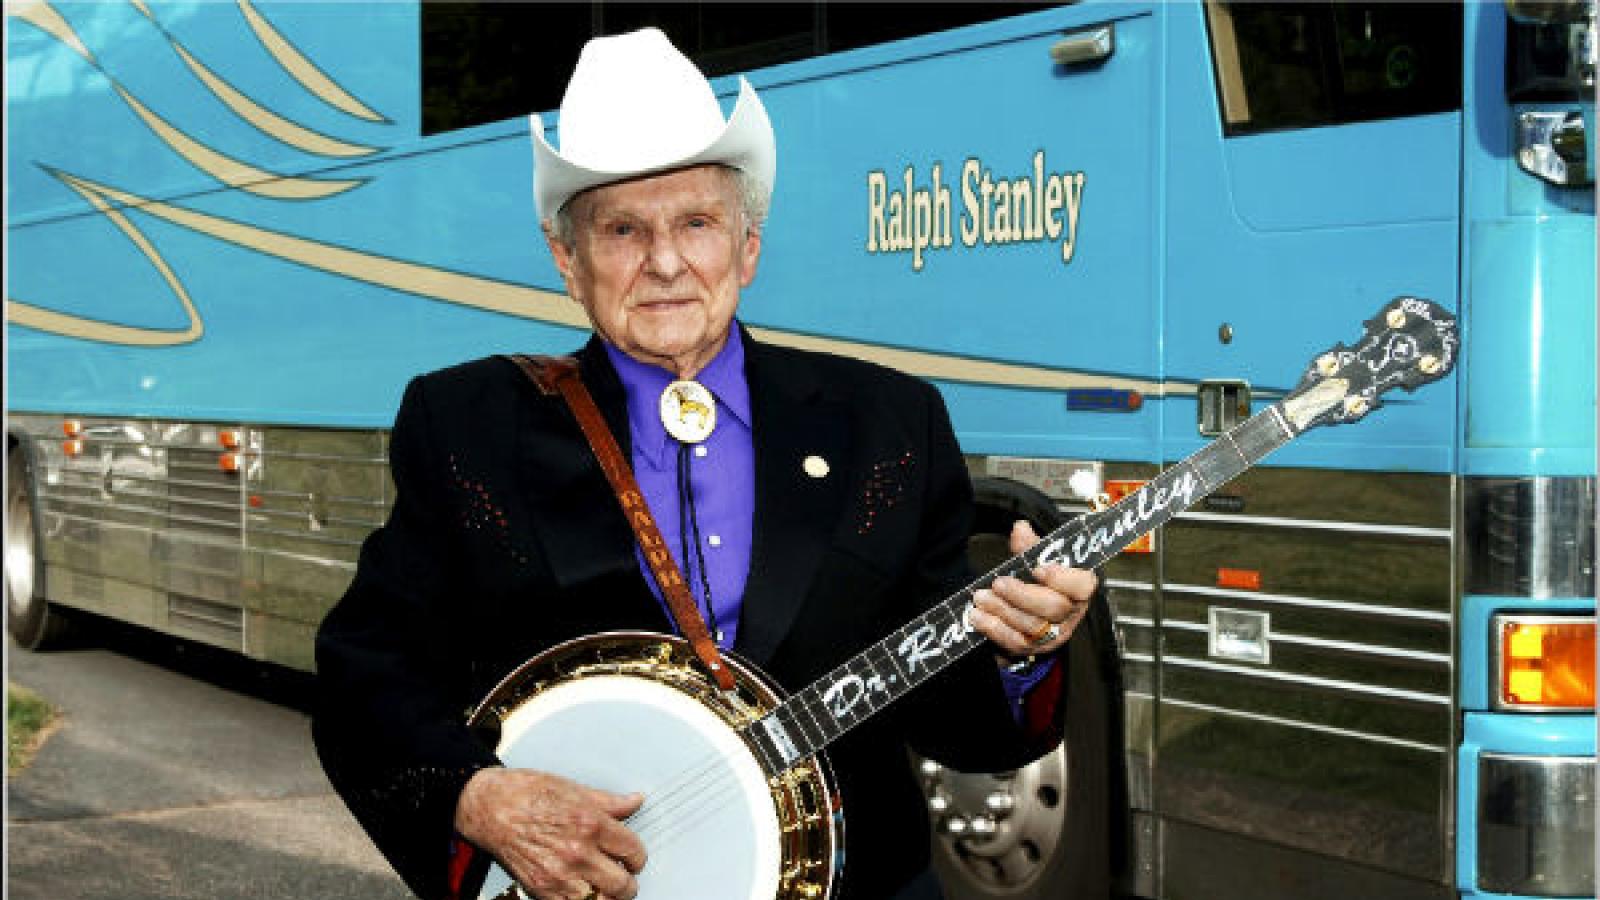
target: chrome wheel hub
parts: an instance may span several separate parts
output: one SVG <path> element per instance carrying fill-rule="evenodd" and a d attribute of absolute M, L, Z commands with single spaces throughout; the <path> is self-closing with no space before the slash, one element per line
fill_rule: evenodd
<path fill-rule="evenodd" d="M 1010 773 L 970 774 L 948 769 L 931 760 L 919 760 L 918 767 L 934 830 L 936 853 L 974 887 L 1000 895 L 1025 889 L 1036 880 L 1055 853 L 1061 837 L 1067 788 L 1066 748 L 1060 747 L 1025 768 Z"/>

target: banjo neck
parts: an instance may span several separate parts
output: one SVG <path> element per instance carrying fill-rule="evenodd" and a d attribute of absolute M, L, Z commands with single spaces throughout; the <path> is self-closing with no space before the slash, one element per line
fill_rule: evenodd
<path fill-rule="evenodd" d="M 822 677 L 746 727 L 743 734 L 769 775 L 776 776 L 817 753 L 858 723 L 886 707 L 986 641 L 967 621 L 974 594 L 1004 575 L 1030 580 L 1030 571 L 1043 564 L 1058 563 L 1082 569 L 1095 569 L 1142 535 L 1158 527 L 1312 427 L 1356 422 L 1381 404 L 1381 396 L 1398 387 L 1408 392 L 1444 377 L 1452 368 L 1459 345 L 1455 315 L 1430 300 L 1399 296 L 1364 323 L 1362 338 L 1353 346 L 1338 344 L 1312 360 L 1297 385 L 1283 397 L 1111 506 L 1062 525 L 1021 554 L 1005 562 Z"/>
<path fill-rule="evenodd" d="M 910 692 L 988 640 L 968 624 L 966 613 L 976 593 L 1004 575 L 1029 580 L 1032 568 L 1053 562 L 1082 569 L 1097 568 L 1131 543 L 1217 489 L 1302 432 L 1291 422 L 1293 397 L 1266 408 L 1109 507 L 1072 520 L 1042 537 L 1033 547 L 1003 563 L 798 692 L 746 729 L 746 735 L 770 775 L 777 775 L 816 753 L 855 726 Z"/>

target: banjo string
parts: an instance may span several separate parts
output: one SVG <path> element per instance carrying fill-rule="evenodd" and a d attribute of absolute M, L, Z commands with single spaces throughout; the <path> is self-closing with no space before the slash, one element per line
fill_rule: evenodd
<path fill-rule="evenodd" d="M 665 788 L 657 792 L 645 792 L 645 805 L 633 816 L 627 820 L 629 826 L 641 839 L 668 835 L 692 811 L 702 811 L 716 806 L 729 797 L 740 795 L 737 782 L 718 776 L 722 760 L 713 756 L 670 780 Z"/>

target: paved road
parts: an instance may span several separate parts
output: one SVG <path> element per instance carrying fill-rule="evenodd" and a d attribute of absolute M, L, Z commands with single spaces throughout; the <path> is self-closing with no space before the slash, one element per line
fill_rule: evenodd
<path fill-rule="evenodd" d="M 7 782 L 8 893 L 11 900 L 111 900 L 216 900 L 220 898 L 297 898 L 383 900 L 409 896 L 333 793 L 315 761 L 306 712 L 310 679 L 188 646 L 114 629 L 95 633 L 63 650 L 35 655 L 6 642 L 8 678 L 41 694 L 64 712 L 64 722 L 25 772 Z"/>

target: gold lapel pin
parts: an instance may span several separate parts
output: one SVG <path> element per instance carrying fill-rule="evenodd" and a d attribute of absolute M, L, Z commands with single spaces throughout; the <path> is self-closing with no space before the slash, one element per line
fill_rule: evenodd
<path fill-rule="evenodd" d="M 830 468 L 826 460 L 819 456 L 813 455 L 806 457 L 803 463 L 803 469 L 808 476 L 817 479 L 824 478 L 829 474 Z"/>

